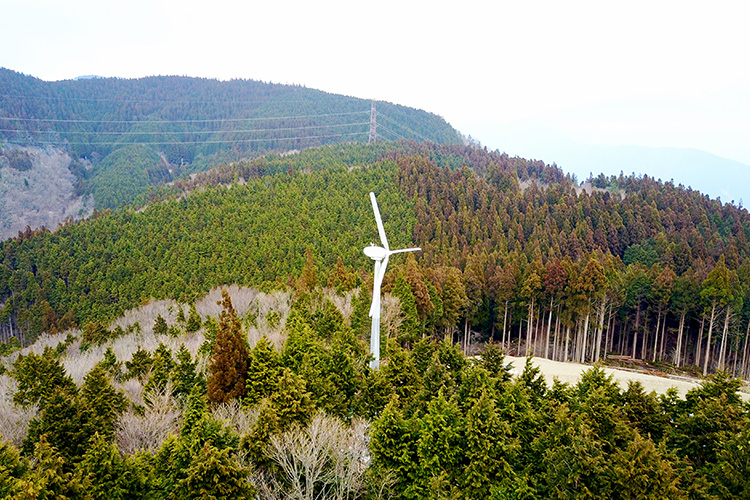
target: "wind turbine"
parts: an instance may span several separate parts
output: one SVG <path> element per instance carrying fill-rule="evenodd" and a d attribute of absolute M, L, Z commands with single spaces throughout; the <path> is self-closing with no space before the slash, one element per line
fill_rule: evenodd
<path fill-rule="evenodd" d="M 372 243 L 363 250 L 366 256 L 370 257 L 374 262 L 374 278 L 372 300 L 372 304 L 368 315 L 372 318 L 371 335 L 371 341 L 370 350 L 374 358 L 369 365 L 373 369 L 378 369 L 380 361 L 380 320 L 381 314 L 380 303 L 381 295 L 380 291 L 382 282 L 390 256 L 397 253 L 420 251 L 422 248 L 410 248 L 395 250 L 390 250 L 374 192 L 369 193 L 373 209 L 382 246 L 376 246 Z"/>

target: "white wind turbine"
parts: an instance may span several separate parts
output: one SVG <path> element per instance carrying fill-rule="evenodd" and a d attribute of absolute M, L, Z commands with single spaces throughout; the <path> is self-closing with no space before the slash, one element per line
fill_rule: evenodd
<path fill-rule="evenodd" d="M 378 369 L 380 360 L 380 318 L 381 314 L 380 303 L 381 295 L 380 291 L 382 282 L 387 266 L 389 258 L 392 254 L 407 252 L 418 251 L 422 248 L 410 248 L 395 250 L 390 250 L 374 192 L 369 193 L 377 225 L 382 247 L 371 244 L 362 251 L 375 262 L 374 267 L 374 278 L 372 300 L 372 304 L 368 315 L 372 318 L 371 335 L 371 341 L 370 350 L 374 358 L 369 365 L 373 369 Z"/>

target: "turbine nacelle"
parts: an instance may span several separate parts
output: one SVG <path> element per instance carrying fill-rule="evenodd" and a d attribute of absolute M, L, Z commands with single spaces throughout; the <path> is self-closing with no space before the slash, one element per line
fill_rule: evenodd
<path fill-rule="evenodd" d="M 381 261 L 391 253 L 384 248 L 372 244 L 369 246 L 364 248 L 363 253 L 370 258 L 375 261 Z"/>

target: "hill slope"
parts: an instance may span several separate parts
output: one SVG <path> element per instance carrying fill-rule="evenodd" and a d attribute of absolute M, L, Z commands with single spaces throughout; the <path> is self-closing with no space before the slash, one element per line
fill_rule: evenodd
<path fill-rule="evenodd" d="M 77 195 L 93 194 L 97 209 L 113 208 L 132 201 L 148 188 L 212 166 L 218 163 L 253 157 L 272 151 L 281 152 L 340 142 L 367 142 L 370 137 L 371 101 L 301 87 L 244 80 L 223 81 L 195 78 L 164 76 L 135 79 L 98 78 L 47 82 L 0 67 L 0 142 L 18 146 L 53 147 L 75 159 L 87 160 L 82 164 L 72 162 L 69 169 L 76 177 Z M 423 111 L 378 101 L 376 110 L 377 136 L 385 140 L 412 139 L 457 143 L 462 141 L 461 135 L 440 117 Z"/>
<path fill-rule="evenodd" d="M 554 359 L 598 360 L 607 352 L 653 360 L 674 360 L 713 368 L 730 364 L 735 371 L 747 370 L 746 328 L 750 319 L 750 216 L 745 209 L 711 200 L 694 191 L 644 177 L 594 178 L 593 193 L 583 192 L 557 168 L 475 148 L 430 144 L 337 145 L 231 164 L 161 190 L 144 210 L 96 214 L 90 221 L 69 225 L 52 234 L 32 231 L 0 245 L 0 304 L 0 333 L 16 332 L 31 339 L 43 331 L 109 320 L 153 297 L 189 302 L 217 286 L 234 284 L 265 289 L 300 287 L 300 281 L 349 289 L 360 285 L 367 294 L 371 265 L 360 249 L 377 237 L 366 192 L 377 192 L 392 246 L 421 246 L 417 260 L 397 259 L 383 287 L 405 301 L 399 338 L 407 344 L 424 332 L 437 336 L 455 335 L 469 352 L 474 341 L 491 338 L 518 352 L 531 351 Z"/>

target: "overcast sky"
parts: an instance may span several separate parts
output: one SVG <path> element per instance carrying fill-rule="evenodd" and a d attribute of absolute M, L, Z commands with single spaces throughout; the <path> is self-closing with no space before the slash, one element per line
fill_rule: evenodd
<path fill-rule="evenodd" d="M 61 80 L 83 75 L 130 78 L 154 75 L 182 75 L 224 79 L 241 78 L 295 84 L 358 97 L 388 101 L 434 112 L 492 149 L 515 153 L 512 143 L 505 144 L 502 131 L 521 123 L 559 132 L 572 141 L 585 144 L 697 148 L 750 166 L 750 34 L 747 2 L 632 0 L 628 2 L 584 1 L 395 1 L 361 2 L 349 1 L 125 0 L 0 0 L 0 66 L 47 80 Z M 731 181 L 744 186 L 750 201 L 750 174 Z"/>

